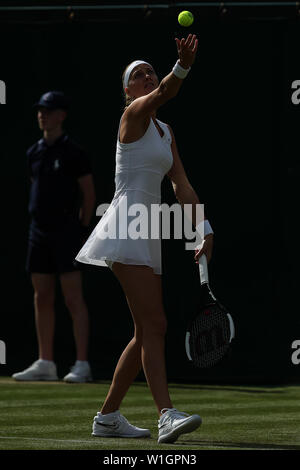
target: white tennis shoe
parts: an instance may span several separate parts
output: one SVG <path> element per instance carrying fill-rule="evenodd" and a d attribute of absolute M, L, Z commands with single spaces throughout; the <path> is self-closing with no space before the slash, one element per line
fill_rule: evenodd
<path fill-rule="evenodd" d="M 90 366 L 88 362 L 86 361 L 76 361 L 76 362 L 73 367 L 72 365 L 71 371 L 62 379 L 66 382 L 71 383 L 83 383 L 92 381 L 92 378 Z"/>
<path fill-rule="evenodd" d="M 150 437 L 151 435 L 150 431 L 146 429 L 139 428 L 129 423 L 125 417 L 118 411 L 105 415 L 102 415 L 99 411 L 94 418 L 92 436 L 97 437 L 112 437 L 131 438 L 135 438 Z"/>
<path fill-rule="evenodd" d="M 159 429 L 158 443 L 171 443 L 175 442 L 180 435 L 185 433 L 189 433 L 197 429 L 201 425 L 202 421 L 201 417 L 198 415 L 191 415 L 191 416 L 186 413 L 180 412 L 176 408 L 167 409 L 165 408 L 161 410 L 163 413 L 158 421 L 158 431 Z"/>
<path fill-rule="evenodd" d="M 29 367 L 23 371 L 13 374 L 11 377 L 18 381 L 54 381 L 58 380 L 55 362 L 41 359 L 38 359 Z"/>

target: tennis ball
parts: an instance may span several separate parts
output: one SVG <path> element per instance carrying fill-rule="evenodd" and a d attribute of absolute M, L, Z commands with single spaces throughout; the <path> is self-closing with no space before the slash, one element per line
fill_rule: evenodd
<path fill-rule="evenodd" d="M 194 20 L 193 14 L 191 12 L 187 11 L 183 11 L 179 13 L 178 17 L 178 21 L 181 26 L 189 27 L 193 22 Z"/>

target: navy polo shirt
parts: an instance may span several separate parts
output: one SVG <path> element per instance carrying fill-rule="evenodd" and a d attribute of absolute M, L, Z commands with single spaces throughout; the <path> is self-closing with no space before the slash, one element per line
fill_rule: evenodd
<path fill-rule="evenodd" d="M 78 220 L 79 216 L 80 200 L 80 194 L 78 180 L 80 177 L 91 173 L 91 168 L 89 160 L 84 150 L 76 143 L 70 139 L 68 135 L 63 134 L 50 146 L 47 145 L 43 138 L 28 149 L 27 154 L 30 176 L 32 181 L 29 200 L 29 212 L 34 222 L 42 228 L 48 228 L 55 227 L 69 220 Z"/>

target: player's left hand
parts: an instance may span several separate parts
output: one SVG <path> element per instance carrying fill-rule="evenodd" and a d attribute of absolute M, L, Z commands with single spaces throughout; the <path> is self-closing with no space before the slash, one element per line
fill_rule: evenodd
<path fill-rule="evenodd" d="M 183 38 L 180 40 L 176 37 L 175 40 L 177 45 L 177 49 L 179 60 L 179 62 L 182 67 L 187 69 L 194 63 L 197 51 L 198 45 L 198 40 L 195 34 L 189 34 L 187 38 Z"/>
<path fill-rule="evenodd" d="M 212 233 L 205 236 L 203 241 L 201 245 L 195 249 L 195 254 L 194 259 L 197 264 L 199 263 L 199 259 L 204 253 L 206 256 L 208 264 L 210 260 L 211 260 L 213 248 L 213 235 Z"/>

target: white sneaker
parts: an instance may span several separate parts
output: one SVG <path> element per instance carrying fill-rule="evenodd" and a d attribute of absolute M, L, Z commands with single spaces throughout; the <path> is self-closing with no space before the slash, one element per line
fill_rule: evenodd
<path fill-rule="evenodd" d="M 82 383 L 92 381 L 91 369 L 89 363 L 86 361 L 77 361 L 74 365 L 71 369 L 71 371 L 62 379 L 66 382 L 73 383 Z"/>
<path fill-rule="evenodd" d="M 54 381 L 58 380 L 55 362 L 46 360 L 40 359 L 33 363 L 30 367 L 21 372 L 15 373 L 12 376 L 15 380 L 20 381 Z"/>
<path fill-rule="evenodd" d="M 201 425 L 202 421 L 200 415 L 192 415 L 190 416 L 186 413 L 180 412 L 174 408 L 169 409 L 164 409 L 160 411 L 168 410 L 163 413 L 158 421 L 158 426 L 159 432 L 158 443 L 172 443 L 176 441 L 179 436 L 184 433 L 188 433 L 193 431 Z"/>
<path fill-rule="evenodd" d="M 99 437 L 112 437 L 131 438 L 135 438 L 150 437 L 151 435 L 150 430 L 136 427 L 130 424 L 125 417 L 121 415 L 119 411 L 115 411 L 117 412 L 110 413 L 106 415 L 102 415 L 99 411 L 94 418 L 92 436 Z"/>

